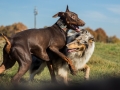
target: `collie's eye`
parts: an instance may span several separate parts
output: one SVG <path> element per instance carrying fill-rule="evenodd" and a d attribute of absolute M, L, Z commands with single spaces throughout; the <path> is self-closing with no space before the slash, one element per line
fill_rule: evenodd
<path fill-rule="evenodd" d="M 79 40 L 77 43 L 78 44 L 80 44 Z"/>
<path fill-rule="evenodd" d="M 81 44 L 79 39 L 78 41 L 77 39 L 77 44 L 80 45 Z"/>

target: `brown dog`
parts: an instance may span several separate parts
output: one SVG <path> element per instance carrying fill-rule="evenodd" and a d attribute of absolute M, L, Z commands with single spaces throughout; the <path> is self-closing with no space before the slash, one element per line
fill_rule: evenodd
<path fill-rule="evenodd" d="M 60 18 L 55 24 L 50 27 L 39 29 L 29 29 L 18 33 L 12 36 L 10 40 L 7 40 L 7 44 L 5 46 L 3 50 L 3 59 L 4 59 L 2 64 L 0 68 L 0 73 L 1 73 L 6 69 L 10 68 L 11 67 L 15 64 L 16 60 L 18 61 L 19 67 L 18 71 L 14 77 L 12 78 L 12 82 L 17 83 L 21 78 L 28 70 L 31 64 L 32 60 L 31 54 L 35 55 L 37 57 L 42 59 L 46 61 L 49 61 L 50 59 L 47 53 L 46 54 L 46 49 L 48 48 L 53 52 L 55 53 L 68 63 L 70 65 L 70 69 L 73 74 L 75 70 L 75 68 L 72 63 L 70 59 L 65 56 L 65 55 L 58 50 L 62 49 L 65 46 L 66 42 L 66 35 L 68 30 L 71 29 L 76 30 L 74 31 L 79 31 L 79 27 L 77 26 L 82 26 L 86 24 L 81 20 L 78 17 L 76 13 L 69 11 L 68 6 L 67 7 L 66 12 L 59 12 L 52 17 L 60 17 Z M 54 75 L 54 73 L 51 62 L 47 62 L 47 63 L 50 73 Z"/>

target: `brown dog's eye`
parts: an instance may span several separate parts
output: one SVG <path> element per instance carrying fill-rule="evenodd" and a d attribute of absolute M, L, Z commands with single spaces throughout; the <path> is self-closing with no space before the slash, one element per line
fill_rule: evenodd
<path fill-rule="evenodd" d="M 75 16 L 70 17 L 73 19 L 75 19 Z"/>

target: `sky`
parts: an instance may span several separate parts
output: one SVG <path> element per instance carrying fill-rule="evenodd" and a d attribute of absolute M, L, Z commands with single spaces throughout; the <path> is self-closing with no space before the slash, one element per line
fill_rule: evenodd
<path fill-rule="evenodd" d="M 6 26 L 7 25 L 11 25 L 14 23 L 22 22 L 24 24 L 29 28 L 34 28 L 34 9 L 36 6 L 38 13 L 38 15 L 36 15 L 36 27 L 38 28 L 42 28 L 45 26 L 50 26 L 54 24 L 57 20 L 59 18 L 52 18 L 53 15 L 61 11 L 65 12 L 67 4 L 69 6 L 69 10 L 78 14 L 78 17 L 84 21 L 86 23 L 84 27 L 80 27 L 83 28 L 90 27 L 91 29 L 96 30 L 97 28 L 101 28 L 105 31 L 108 36 L 112 36 L 116 35 L 119 39 L 120 37 L 120 0 L 0 0 L 0 26 L 2 25 Z"/>

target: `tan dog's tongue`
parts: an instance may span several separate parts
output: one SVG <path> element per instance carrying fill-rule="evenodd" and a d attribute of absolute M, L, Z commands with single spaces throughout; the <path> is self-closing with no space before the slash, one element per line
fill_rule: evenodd
<path fill-rule="evenodd" d="M 76 51 L 76 49 L 69 49 L 68 52 L 72 52 Z"/>

